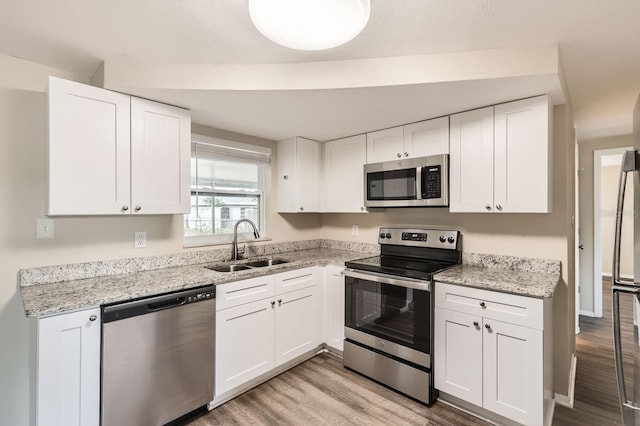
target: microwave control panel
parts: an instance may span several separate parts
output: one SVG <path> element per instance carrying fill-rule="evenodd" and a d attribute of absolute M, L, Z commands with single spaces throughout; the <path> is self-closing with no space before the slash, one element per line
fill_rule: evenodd
<path fill-rule="evenodd" d="M 423 167 L 422 174 L 422 179 L 423 183 L 422 190 L 422 198 L 425 199 L 441 198 L 442 196 L 441 187 L 442 189 L 442 180 L 441 165 L 434 165 L 432 166 Z"/>

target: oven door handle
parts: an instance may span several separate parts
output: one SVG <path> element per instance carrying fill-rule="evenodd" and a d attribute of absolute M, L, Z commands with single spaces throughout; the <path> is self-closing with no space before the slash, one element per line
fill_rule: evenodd
<path fill-rule="evenodd" d="M 373 272 L 363 272 L 348 268 L 345 268 L 343 272 L 345 276 L 385 284 L 425 291 L 431 291 L 431 283 L 428 281 L 409 278 L 399 278 L 395 276 Z"/>

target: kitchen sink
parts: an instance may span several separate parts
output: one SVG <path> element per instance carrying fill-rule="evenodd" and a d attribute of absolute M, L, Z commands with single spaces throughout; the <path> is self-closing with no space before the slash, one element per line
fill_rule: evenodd
<path fill-rule="evenodd" d="M 226 263 L 210 265 L 205 266 L 205 268 L 219 272 L 234 272 L 239 271 L 259 268 L 277 265 L 282 264 L 289 263 L 289 260 L 276 258 L 272 259 L 266 259 L 251 261 L 244 263 Z"/>
<path fill-rule="evenodd" d="M 244 270 L 252 269 L 251 267 L 244 264 L 218 264 L 220 265 L 216 265 L 206 266 L 207 269 L 210 269 L 219 272 L 234 272 Z"/>
<path fill-rule="evenodd" d="M 252 261 L 248 262 L 249 263 L 245 264 L 255 268 L 258 267 L 263 267 L 276 265 L 288 263 L 290 261 L 282 259 L 276 259 L 278 258 L 274 259 L 268 259 Z"/>

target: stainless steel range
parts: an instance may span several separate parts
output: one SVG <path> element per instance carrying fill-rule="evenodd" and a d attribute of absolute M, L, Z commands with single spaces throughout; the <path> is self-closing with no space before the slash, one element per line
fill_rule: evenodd
<path fill-rule="evenodd" d="M 345 327 L 344 366 L 360 373 L 427 404 L 434 402 L 437 396 L 433 386 L 432 363 L 433 333 L 433 317 L 432 278 L 435 273 L 457 264 L 461 263 L 461 236 L 458 231 L 415 227 L 382 227 L 379 232 L 380 256 L 372 257 L 346 262 L 345 277 Z"/>

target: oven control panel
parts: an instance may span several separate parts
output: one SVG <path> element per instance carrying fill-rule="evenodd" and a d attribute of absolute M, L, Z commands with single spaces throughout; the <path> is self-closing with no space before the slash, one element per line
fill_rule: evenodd
<path fill-rule="evenodd" d="M 460 231 L 452 230 L 417 228 L 406 228 L 385 227 L 380 228 L 378 244 L 425 247 L 456 250 L 460 236 Z"/>

